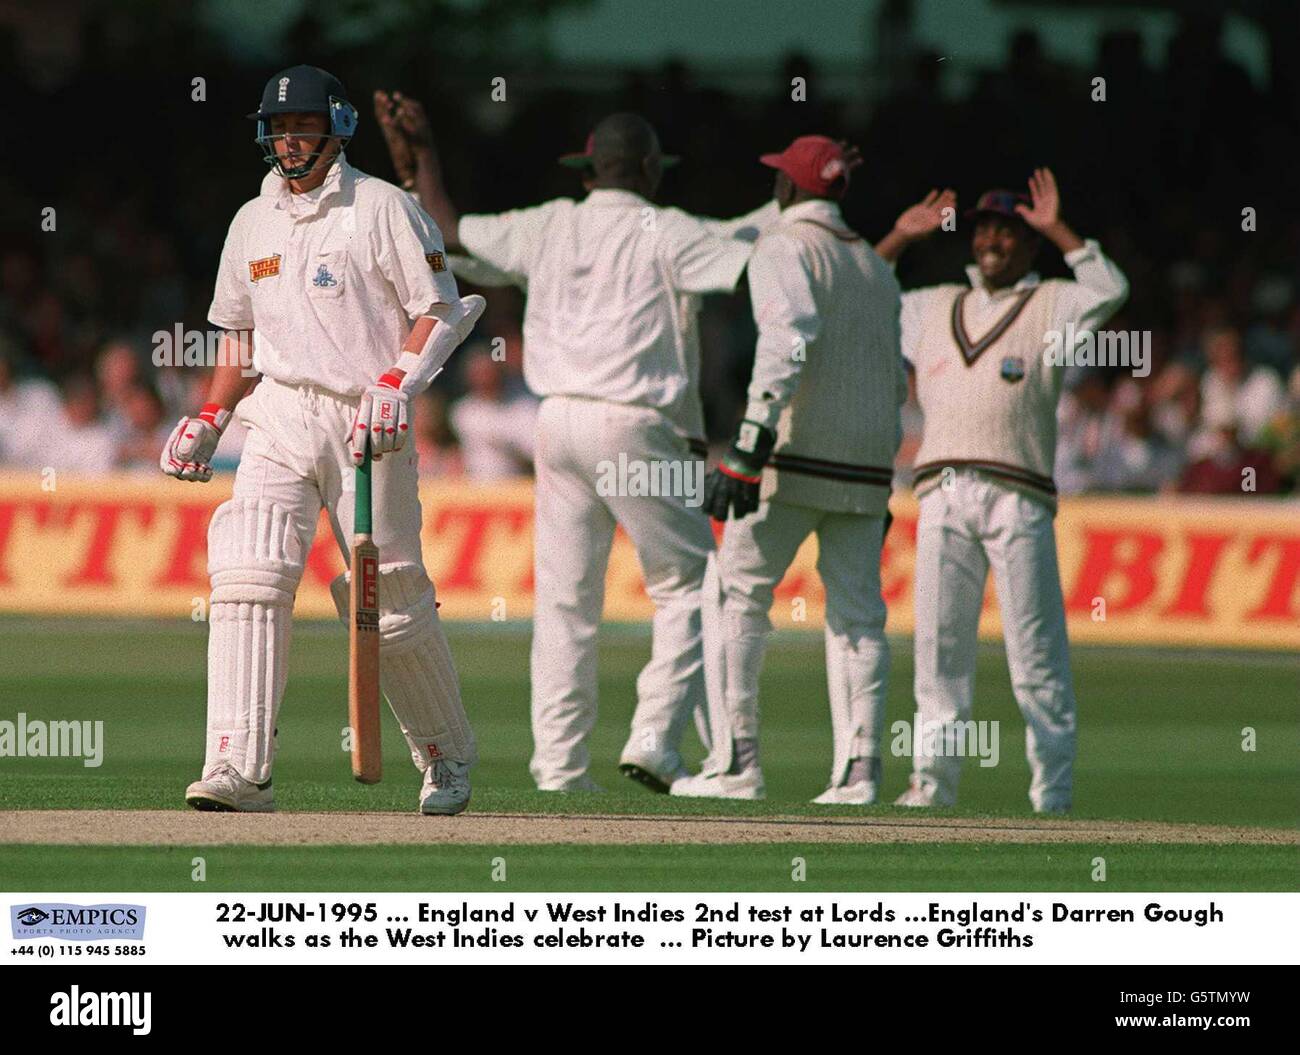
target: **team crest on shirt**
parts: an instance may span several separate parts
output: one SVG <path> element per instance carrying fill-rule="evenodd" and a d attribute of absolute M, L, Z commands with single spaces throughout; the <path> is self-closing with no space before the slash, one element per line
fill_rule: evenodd
<path fill-rule="evenodd" d="M 1013 383 L 1022 380 L 1025 375 L 1025 364 L 1023 358 L 1015 356 L 1006 356 L 1001 361 L 1000 375 L 1003 379 Z"/>
<path fill-rule="evenodd" d="M 336 278 L 330 272 L 325 264 L 320 264 L 317 272 L 312 280 L 312 284 L 319 288 L 324 288 L 333 287 L 338 285 Z"/>
<path fill-rule="evenodd" d="M 279 275 L 281 258 L 279 254 L 249 262 L 250 274 L 251 281 L 255 283 L 263 278 Z"/>
<path fill-rule="evenodd" d="M 433 252 L 425 255 L 426 260 L 433 272 L 438 273 L 445 271 L 446 267 L 445 257 L 442 252 Z"/>

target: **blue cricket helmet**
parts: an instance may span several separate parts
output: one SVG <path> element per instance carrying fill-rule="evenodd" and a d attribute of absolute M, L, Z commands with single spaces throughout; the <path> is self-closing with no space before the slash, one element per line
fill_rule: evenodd
<path fill-rule="evenodd" d="M 299 65 L 284 70 L 271 77 L 265 86 L 258 110 L 246 116 L 257 122 L 256 142 L 262 147 L 264 160 L 281 176 L 291 179 L 307 177 L 327 148 L 327 140 L 337 140 L 341 151 L 356 131 L 359 113 L 349 101 L 342 83 L 328 71 L 309 65 Z M 274 142 L 285 135 L 272 133 L 271 120 L 273 116 L 292 113 L 322 113 L 329 117 L 329 131 L 322 136 L 316 150 L 308 153 L 306 163 L 287 170 L 275 151 Z"/>

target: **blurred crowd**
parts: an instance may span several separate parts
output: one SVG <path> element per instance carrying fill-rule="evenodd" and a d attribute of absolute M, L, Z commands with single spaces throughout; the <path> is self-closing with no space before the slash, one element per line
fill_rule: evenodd
<path fill-rule="evenodd" d="M 1261 84 L 1223 54 L 1216 18 L 1186 20 L 1159 63 L 1147 63 L 1141 38 L 1130 31 L 1107 33 L 1087 68 L 1063 67 L 1048 58 L 1034 29 L 1015 34 L 999 67 L 967 74 L 955 93 L 942 59 L 898 32 L 883 33 L 862 93 L 824 94 L 816 67 L 795 55 L 773 72 L 770 92 L 740 96 L 699 84 L 681 63 L 612 79 L 604 89 L 576 91 L 557 75 L 499 105 L 447 105 L 470 90 L 467 76 L 415 61 L 387 70 L 374 55 L 313 51 L 311 60 L 339 72 L 363 111 L 362 131 L 347 152 L 354 165 L 388 179 L 393 172 L 364 103 L 373 87 L 397 87 L 426 100 L 453 196 L 464 211 L 491 211 L 582 192 L 573 173 L 554 164 L 557 154 L 579 148 L 596 117 L 615 109 L 640 110 L 658 126 L 665 148 L 686 158 L 665 180 L 661 200 L 704 214 L 727 217 L 751 210 L 770 194 L 770 175 L 754 158 L 806 132 L 831 132 L 860 144 L 866 161 L 844 206 L 848 220 L 872 241 L 886 234 L 896 214 L 933 186 L 956 186 L 964 204 L 992 185 L 1020 187 L 1035 164 L 1051 164 L 1061 183 L 1064 214 L 1081 234 L 1097 238 L 1130 278 L 1131 300 L 1108 327 L 1150 337 L 1151 371 L 1071 369 L 1061 405 L 1057 481 L 1062 492 L 1290 493 L 1300 478 L 1300 221 L 1285 174 L 1300 151 L 1297 100 L 1276 69 Z M 85 47 L 80 65 L 53 86 L 7 57 L 0 37 L 0 83 L 22 142 L 39 143 L 44 128 L 76 127 L 80 164 L 7 166 L 0 173 L 0 421 L 0 467 L 152 471 L 171 423 L 203 402 L 204 370 L 154 364 L 155 333 L 177 327 L 202 331 L 225 227 L 264 175 L 245 115 L 268 72 L 208 56 L 205 101 L 158 102 L 159 85 L 173 80 L 188 87 L 194 61 L 131 46 Z M 415 429 L 424 473 L 493 481 L 529 472 L 534 401 L 521 382 L 521 293 L 492 289 L 480 335 L 418 404 Z M 709 299 L 701 318 L 704 398 L 711 439 L 728 436 L 741 410 L 755 336 L 743 286 L 737 297 Z M 903 258 L 899 274 L 904 288 L 962 279 L 969 244 L 962 235 L 935 238 Z M 84 121 L 84 105 L 111 78 L 115 114 L 140 115 L 130 120 Z M 900 467 L 909 461 L 922 423 L 911 405 Z M 218 456 L 222 467 L 235 465 L 242 436 L 232 427 Z M 1068 273 L 1049 246 L 1038 263 L 1045 277 Z M 806 101 L 791 100 L 791 79 L 804 78 Z M 1096 76 L 1105 79 L 1106 101 L 1094 101 Z"/>

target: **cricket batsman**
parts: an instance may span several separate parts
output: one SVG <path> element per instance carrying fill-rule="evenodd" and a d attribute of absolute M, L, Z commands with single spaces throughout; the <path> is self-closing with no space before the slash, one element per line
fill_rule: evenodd
<path fill-rule="evenodd" d="M 622 526 L 634 545 L 654 609 L 651 658 L 637 679 L 637 706 L 619 767 L 625 775 L 662 794 L 686 771 L 679 750 L 686 723 L 704 701 L 699 590 L 714 537 L 703 511 L 703 427 L 695 314 L 699 295 L 733 290 L 754 248 L 747 234 L 775 217 L 767 207 L 737 221 L 711 221 L 653 204 L 665 167 L 676 159 L 663 154 L 655 130 L 637 114 L 619 113 L 600 120 L 583 151 L 560 159 L 581 173 L 587 194 L 581 201 L 563 198 L 497 215 L 458 215 L 434 167 L 421 191 L 454 251 L 463 251 L 527 290 L 524 319 L 524 378 L 541 400 L 537 423 L 534 542 L 534 630 L 531 653 L 532 776 L 540 790 L 567 792 L 600 790 L 589 774 L 589 736 L 597 717 L 597 639 L 609 555 L 616 527 Z M 676 491 L 645 494 L 601 484 L 617 464 L 634 464 L 683 481 Z"/>
<path fill-rule="evenodd" d="M 223 331 L 223 352 L 203 408 L 178 423 L 161 456 L 161 470 L 178 479 L 207 482 L 221 432 L 235 413 L 249 430 L 230 499 L 215 510 L 208 533 L 208 566 L 211 582 L 206 753 L 202 777 L 186 789 L 186 802 L 200 810 L 267 812 L 273 810 L 272 776 L 277 714 L 284 691 L 293 602 L 322 506 L 346 561 L 351 543 L 355 472 L 368 443 L 373 455 L 374 540 L 379 550 L 380 641 L 383 688 L 423 778 L 418 807 L 425 814 L 459 814 L 468 804 L 475 742 L 459 693 L 458 678 L 436 610 L 435 593 L 422 561 L 416 454 L 407 441 L 409 401 L 427 386 L 484 309 L 482 297 L 459 298 L 437 227 L 402 190 L 351 167 L 342 151 L 356 130 L 357 113 L 339 80 L 321 69 L 303 65 L 284 70 L 269 80 L 256 113 L 257 139 L 271 168 L 258 195 L 236 213 L 223 248 L 209 320 Z M 348 614 L 347 576 L 330 585 L 341 614 Z M 241 366 L 250 347 L 260 380 L 253 392 Z"/>
<path fill-rule="evenodd" d="M 712 749 L 701 774 L 676 781 L 670 790 L 675 796 L 762 799 L 766 793 L 758 755 L 758 690 L 774 591 L 807 535 L 818 536 L 818 569 L 826 591 L 825 644 L 834 751 L 829 788 L 814 801 L 823 804 L 871 804 L 878 798 L 889 659 L 879 564 L 894 460 L 901 436 L 900 409 L 908 389 L 899 347 L 899 287 L 891 269 L 844 221 L 839 205 L 858 154 L 824 135 L 798 137 L 783 153 L 763 155 L 760 162 L 775 169 L 775 196 L 781 216 L 758 240 L 747 274 L 758 337 L 745 417 L 727 454 L 708 478 L 705 507 L 714 518 L 728 522 L 714 569 L 705 578 L 703 613 Z"/>
<path fill-rule="evenodd" d="M 944 284 L 902 294 L 902 351 L 912 369 L 925 425 L 914 471 L 919 510 L 915 573 L 915 698 L 923 734 L 913 745 L 914 773 L 900 806 L 952 806 L 957 798 L 961 761 L 957 748 L 960 726 L 972 716 L 978 625 L 988 571 L 993 572 L 1013 690 L 1026 724 L 1026 753 L 1032 775 L 1029 797 L 1035 812 L 1056 813 L 1071 809 L 1076 733 L 1076 708 L 1054 534 L 1056 414 L 1065 369 L 1046 360 L 1050 333 L 1094 331 L 1122 305 L 1128 290 L 1126 278 L 1093 240 L 1083 241 L 1061 217 L 1058 188 L 1050 169 L 1034 170 L 1027 197 L 1003 189 L 984 193 L 966 217 L 973 223 L 968 284 Z M 908 245 L 938 229 L 956 196 L 933 193 L 904 213 L 878 250 L 893 262 Z M 1042 280 L 1031 267 L 1044 238 L 1061 251 L 1075 278 Z"/>

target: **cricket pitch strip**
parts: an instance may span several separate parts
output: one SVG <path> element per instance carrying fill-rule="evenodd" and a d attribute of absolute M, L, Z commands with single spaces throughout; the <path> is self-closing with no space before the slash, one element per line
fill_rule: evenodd
<path fill-rule="evenodd" d="M 851 844 L 1016 843 L 1300 845 L 1300 830 L 1150 822 L 1032 818 L 947 818 L 919 815 L 749 818 L 734 817 L 571 814 L 469 813 L 456 817 L 423 817 L 413 813 L 332 813 L 224 814 L 166 810 L 28 810 L 0 812 L 0 844 L 201 846 L 216 845 L 378 845 L 382 844 L 545 845 L 651 845 L 825 843 Z"/>

